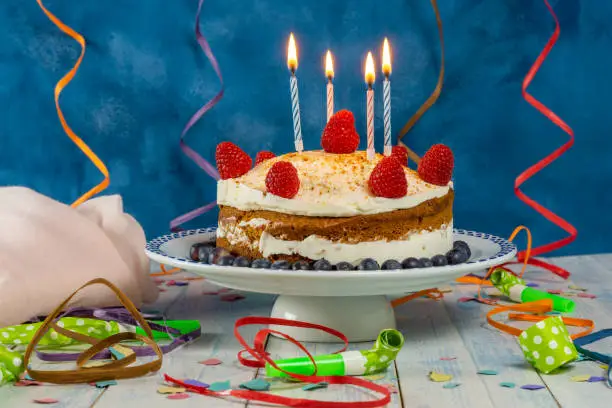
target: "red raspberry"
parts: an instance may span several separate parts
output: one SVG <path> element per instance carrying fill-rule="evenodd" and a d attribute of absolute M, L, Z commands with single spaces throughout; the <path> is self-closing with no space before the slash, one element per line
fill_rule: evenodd
<path fill-rule="evenodd" d="M 296 168 L 291 163 L 283 161 L 280 161 L 273 164 L 268 173 L 265 180 L 267 192 L 288 199 L 293 198 L 298 192 L 300 186 L 300 182 Z"/>
<path fill-rule="evenodd" d="M 397 145 L 392 147 L 392 152 L 390 157 L 394 158 L 400 162 L 403 166 L 407 166 L 408 160 L 408 151 L 405 146 L 399 145 Z"/>
<path fill-rule="evenodd" d="M 351 111 L 345 110 L 340 110 L 331 117 L 323 132 L 321 142 L 323 148 L 326 152 L 340 154 L 353 153 L 357 148 L 359 144 L 359 136 L 356 130 L 354 117 Z"/>
<path fill-rule="evenodd" d="M 442 186 L 447 185 L 452 176 L 454 165 L 454 159 L 453 154 L 449 147 L 442 144 L 436 144 L 429 149 L 420 161 L 417 170 L 421 179 L 429 183 Z"/>
<path fill-rule="evenodd" d="M 404 197 L 407 193 L 407 181 L 403 166 L 394 158 L 390 157 L 385 157 L 377 164 L 370 175 L 368 183 L 370 190 L 375 196 L 389 198 L 399 198 Z"/>
<path fill-rule="evenodd" d="M 255 166 L 256 166 L 265 161 L 272 158 L 276 157 L 275 154 L 269 151 L 261 151 L 257 153 L 255 162 Z"/>
<path fill-rule="evenodd" d="M 217 167 L 222 180 L 229 179 L 242 176 L 250 170 L 252 166 L 252 159 L 241 149 L 236 145 L 230 142 L 222 142 L 217 146 L 215 155 Z"/>

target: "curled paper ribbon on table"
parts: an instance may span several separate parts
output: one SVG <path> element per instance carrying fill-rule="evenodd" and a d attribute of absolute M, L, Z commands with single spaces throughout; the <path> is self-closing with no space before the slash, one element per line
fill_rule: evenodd
<path fill-rule="evenodd" d="M 445 54 L 444 45 L 443 26 L 442 21 L 436 0 L 430 0 L 436 17 L 436 21 L 440 42 L 440 69 L 438 79 L 434 90 L 413 116 L 408 121 L 400 131 L 398 135 L 398 144 L 403 146 L 407 149 L 409 158 L 418 164 L 420 160 L 419 156 L 406 145 L 402 140 L 405 135 L 409 132 L 423 115 L 428 110 L 433 106 L 438 99 L 441 93 L 444 79 L 445 67 Z"/>
<path fill-rule="evenodd" d="M 220 178 L 219 174 L 215 167 L 185 143 L 184 138 L 187 133 L 204 114 L 215 106 L 221 99 L 224 93 L 224 83 L 220 68 L 216 59 L 206 39 L 202 34 L 200 30 L 200 18 L 203 0 L 199 0 L 195 21 L 195 34 L 198 43 L 205 54 L 219 79 L 221 86 L 220 91 L 194 114 L 187 123 L 182 132 L 180 138 L 180 147 L 184 154 L 188 157 L 211 177 L 216 180 Z M 216 202 L 213 202 L 191 211 L 176 218 L 170 222 L 170 229 L 175 231 L 183 224 L 211 210 L 216 206 Z"/>
<path fill-rule="evenodd" d="M 569 135 L 569 140 L 550 154 L 527 169 L 516 178 L 514 189 L 516 195 L 519 199 L 569 234 L 567 237 L 551 243 L 539 246 L 533 249 L 533 256 L 537 256 L 560 248 L 573 242 L 578 234 L 576 228 L 568 222 L 523 193 L 520 187 L 528 180 L 550 164 L 574 145 L 574 132 L 561 118 L 527 92 L 527 89 L 549 53 L 557 41 L 560 34 L 560 26 L 557 16 L 547 0 L 543 0 L 555 23 L 555 30 L 523 81 L 522 92 L 524 99 L 536 109 Z M 532 260 L 532 264 L 539 266 L 544 266 L 565 279 L 569 276 L 569 272 L 539 260 Z M 518 255 L 519 262 L 525 257 L 525 253 L 521 251 Z"/>
<path fill-rule="evenodd" d="M 527 361 L 531 363 L 534 367 L 544 373 L 549 373 L 565 364 L 576 359 L 578 355 L 572 340 L 586 335 L 594 329 L 594 321 L 587 319 L 543 315 L 553 310 L 553 301 L 548 299 L 516 305 L 496 307 L 487 313 L 487 322 L 492 326 L 504 332 L 518 337 L 519 343 Z M 510 312 L 507 319 L 518 321 L 530 321 L 536 323 L 525 331 L 493 319 L 494 315 L 505 312 Z M 572 335 L 568 332 L 566 326 L 584 327 L 584 331 Z M 525 312 L 523 313 L 510 313 L 512 312 Z"/>
<path fill-rule="evenodd" d="M 46 9 L 41 0 L 36 1 L 45 14 L 59 29 L 79 43 L 81 51 L 76 63 L 69 71 L 56 85 L 54 93 L 54 98 L 57 112 L 62 128 L 69 137 L 77 146 L 90 160 L 104 176 L 104 180 L 84 194 L 72 204 L 74 208 L 106 189 L 110 183 L 110 177 L 106 166 L 81 138 L 77 136 L 67 123 L 59 104 L 59 98 L 62 91 L 72 80 L 77 72 L 85 55 L 86 45 L 84 37 L 65 24 L 49 11 Z"/>

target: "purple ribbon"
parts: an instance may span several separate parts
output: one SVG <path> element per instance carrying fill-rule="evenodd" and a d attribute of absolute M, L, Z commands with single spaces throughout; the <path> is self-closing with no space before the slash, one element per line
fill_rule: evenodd
<path fill-rule="evenodd" d="M 204 53 L 210 62 L 214 70 L 220 81 L 221 87 L 220 91 L 194 114 L 187 123 L 181 134 L 180 143 L 180 147 L 184 154 L 188 157 L 210 176 L 215 180 L 219 180 L 220 176 L 215 167 L 185 143 L 184 138 L 186 134 L 202 116 L 219 102 L 223 96 L 224 92 L 224 84 L 221 72 L 217 61 L 207 41 L 200 31 L 200 16 L 203 3 L 203 0 L 199 0 L 195 23 L 195 31 L 196 39 Z M 216 206 L 216 202 L 213 202 L 191 211 L 176 218 L 170 222 L 170 229 L 176 231 L 180 225 L 193 219 L 209 211 Z"/>

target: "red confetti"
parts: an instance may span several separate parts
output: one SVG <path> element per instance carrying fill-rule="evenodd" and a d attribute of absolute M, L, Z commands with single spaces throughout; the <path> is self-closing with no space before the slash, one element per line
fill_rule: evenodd
<path fill-rule="evenodd" d="M 473 297 L 461 297 L 456 301 L 464 303 L 462 302 L 476 301 L 477 299 Z"/>
<path fill-rule="evenodd" d="M 548 290 L 546 291 L 550 294 L 554 294 L 558 295 L 562 294 L 562 290 Z"/>
<path fill-rule="evenodd" d="M 176 281 L 174 280 L 170 280 L 166 282 L 167 287 L 168 286 L 172 286 L 176 285 Z"/>
<path fill-rule="evenodd" d="M 578 293 L 577 296 L 581 298 L 584 298 L 595 299 L 597 296 L 593 294 L 587 293 Z"/>
<path fill-rule="evenodd" d="M 246 297 L 240 294 L 228 294 L 220 297 L 221 301 L 230 302 L 232 302 L 244 299 Z"/>
<path fill-rule="evenodd" d="M 39 404 L 54 404 L 59 402 L 59 400 L 52 398 L 37 398 L 39 399 L 34 399 L 33 402 Z"/>
<path fill-rule="evenodd" d="M 445 361 L 452 361 L 457 359 L 457 357 L 441 357 L 440 360 Z"/>
<path fill-rule="evenodd" d="M 173 393 L 175 394 L 171 394 L 166 397 L 167 399 L 176 400 L 180 400 L 187 399 L 190 397 L 189 394 L 185 393 Z"/>
<path fill-rule="evenodd" d="M 222 361 L 218 359 L 214 358 L 212 358 L 200 362 L 200 364 L 206 365 L 209 366 L 213 366 L 222 364 Z"/>

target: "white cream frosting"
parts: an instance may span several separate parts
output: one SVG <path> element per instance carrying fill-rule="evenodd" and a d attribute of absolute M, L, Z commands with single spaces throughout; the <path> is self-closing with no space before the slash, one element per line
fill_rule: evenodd
<path fill-rule="evenodd" d="M 301 241 L 283 240 L 275 237 L 264 231 L 259 241 L 251 242 L 240 226 L 233 225 L 230 231 L 224 226 L 220 225 L 217 231 L 218 236 L 226 238 L 232 245 L 243 244 L 247 243 L 261 252 L 264 257 L 277 254 L 298 255 L 312 259 L 320 259 L 324 258 L 333 264 L 344 261 L 355 265 L 365 258 L 372 258 L 381 264 L 386 260 L 393 259 L 400 261 L 409 256 L 417 257 L 431 257 L 437 254 L 444 254 L 453 247 L 453 231 L 452 222 L 435 230 L 409 233 L 401 240 L 377 240 L 352 244 L 338 243 L 313 235 Z"/>
<path fill-rule="evenodd" d="M 415 207 L 428 200 L 445 196 L 452 187 L 452 182 L 445 186 L 436 186 L 422 180 L 414 170 L 404 168 L 408 184 L 408 191 L 406 196 L 396 199 L 391 199 L 373 196 L 368 190 L 368 179 L 375 165 L 383 156 L 379 155 L 372 161 L 368 161 L 365 152 L 361 151 L 350 154 L 332 154 L 321 151 L 305 151 L 300 153 L 291 153 L 263 162 L 243 176 L 235 179 L 219 180 L 217 188 L 217 202 L 221 205 L 227 205 L 244 211 L 265 210 L 297 215 L 328 217 L 343 217 L 374 214 Z M 276 161 L 289 161 L 296 167 L 300 180 L 300 188 L 295 198 L 287 199 L 266 193 L 265 179 L 269 169 Z"/>

